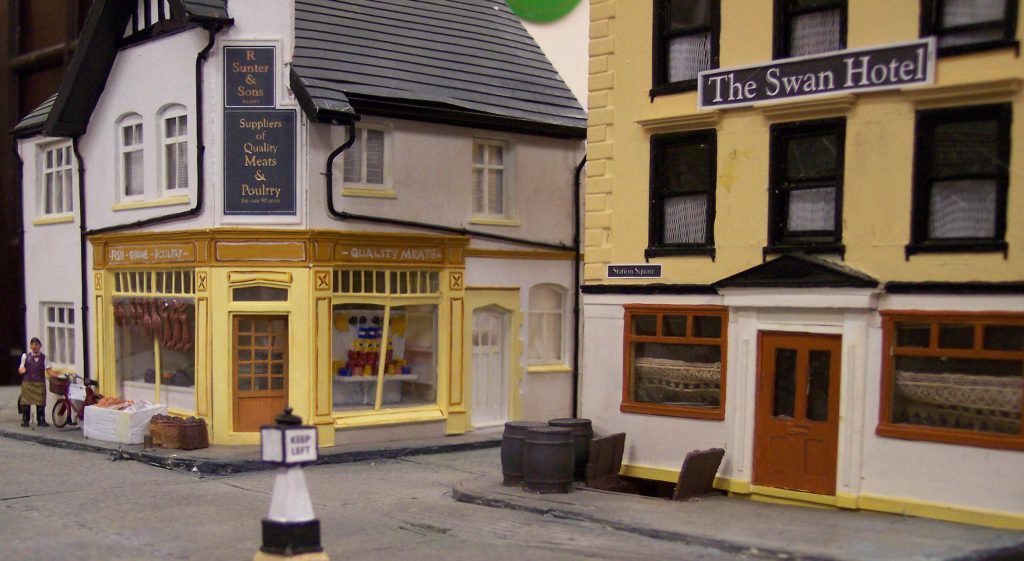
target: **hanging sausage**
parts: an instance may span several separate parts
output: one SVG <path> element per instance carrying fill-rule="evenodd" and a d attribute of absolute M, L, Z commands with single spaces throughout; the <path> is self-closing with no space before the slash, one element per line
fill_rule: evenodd
<path fill-rule="evenodd" d="M 169 311 L 169 317 L 172 329 L 172 336 L 166 348 L 173 349 L 179 349 L 182 333 L 180 320 L 178 318 L 178 308 L 179 304 L 174 303 Z"/>
<path fill-rule="evenodd" d="M 146 336 L 153 337 L 152 321 L 149 315 L 149 310 L 148 301 L 144 299 L 140 303 L 141 314 L 142 316 L 141 320 L 143 332 Z"/>
<path fill-rule="evenodd" d="M 182 350 L 191 350 L 193 346 L 194 338 L 190 328 L 190 324 L 188 320 L 188 309 L 192 307 L 188 304 L 183 304 L 182 310 L 180 314 L 180 317 L 182 325 L 182 341 L 181 346 Z"/>
<path fill-rule="evenodd" d="M 149 300 L 149 314 L 151 322 L 151 329 L 154 338 L 158 341 L 160 341 L 162 336 L 162 322 L 158 312 L 158 302 L 155 300 Z"/>

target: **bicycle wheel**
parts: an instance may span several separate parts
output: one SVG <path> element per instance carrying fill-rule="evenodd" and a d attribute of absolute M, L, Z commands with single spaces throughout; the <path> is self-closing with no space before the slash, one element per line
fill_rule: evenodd
<path fill-rule="evenodd" d="M 60 428 L 65 426 L 69 421 L 71 413 L 65 401 L 62 399 L 54 403 L 52 410 L 52 419 L 55 427 Z"/>

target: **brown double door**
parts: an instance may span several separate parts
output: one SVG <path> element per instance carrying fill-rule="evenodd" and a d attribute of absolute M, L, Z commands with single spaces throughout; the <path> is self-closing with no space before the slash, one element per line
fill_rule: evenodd
<path fill-rule="evenodd" d="M 274 423 L 274 417 L 282 412 L 287 404 L 288 372 L 288 317 L 283 315 L 235 315 L 232 322 L 233 328 L 232 370 L 234 401 L 234 432 L 258 432 L 261 426 Z"/>
<path fill-rule="evenodd" d="M 837 466 L 841 340 L 839 336 L 804 334 L 760 333 L 760 360 L 757 393 L 753 484 L 827 495 L 835 495 Z"/>

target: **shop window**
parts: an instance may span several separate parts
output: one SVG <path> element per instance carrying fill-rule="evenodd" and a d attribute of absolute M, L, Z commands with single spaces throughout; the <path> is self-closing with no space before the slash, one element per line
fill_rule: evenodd
<path fill-rule="evenodd" d="M 880 436 L 1009 449 L 1024 449 L 1021 415 L 1024 390 L 1024 314 L 943 313 L 883 313 L 883 333 L 886 352 L 882 380 L 882 404 L 878 432 Z"/>
<path fill-rule="evenodd" d="M 343 176 L 346 187 L 350 186 L 379 189 L 390 185 L 388 156 L 390 156 L 388 148 L 389 135 L 385 129 L 360 126 L 355 129 L 355 141 L 343 154 L 344 171 Z"/>
<path fill-rule="evenodd" d="M 530 362 L 536 364 L 551 364 L 562 363 L 564 359 L 563 343 L 565 296 L 565 290 L 556 285 L 543 284 L 531 287 L 529 293 L 529 316 L 528 349 Z"/>
<path fill-rule="evenodd" d="M 775 0 L 774 53 L 775 59 L 818 54 L 846 49 L 847 5 L 846 0 Z"/>
<path fill-rule="evenodd" d="M 1006 47 L 1016 47 L 1017 43 L 1015 39 L 1016 32 L 1018 0 L 922 0 L 921 13 L 921 37 L 937 36 L 939 56 L 952 55 Z"/>
<path fill-rule="evenodd" d="M 193 293 L 194 279 L 192 271 L 120 271 L 114 274 L 114 294 L 111 310 L 114 328 L 115 373 L 118 393 L 121 398 L 167 404 L 169 409 L 184 413 L 193 412 L 195 408 L 195 346 L 196 324 Z"/>
<path fill-rule="evenodd" d="M 124 117 L 119 123 L 118 149 L 119 159 L 119 180 L 121 188 L 121 196 L 129 198 L 144 196 L 144 174 L 143 125 L 140 116 L 134 114 Z"/>
<path fill-rule="evenodd" d="M 183 106 L 174 106 L 163 113 L 162 124 L 162 169 L 163 187 L 165 191 L 170 191 L 187 189 L 189 185 L 188 128 L 187 117 Z"/>
<path fill-rule="evenodd" d="M 72 148 L 70 143 L 64 142 L 41 148 L 40 193 L 41 197 L 40 212 L 42 216 L 65 214 L 73 211 L 73 171 Z"/>
<path fill-rule="evenodd" d="M 720 420 L 724 418 L 727 311 L 723 308 L 710 306 L 662 306 L 626 305 L 625 312 L 623 397 L 620 409 L 626 412 Z"/>
<path fill-rule="evenodd" d="M 510 217 L 509 200 L 510 202 L 509 183 L 506 171 L 506 159 L 508 148 L 505 142 L 478 139 L 473 142 L 473 214 L 479 218 L 494 218 L 501 219 Z"/>
<path fill-rule="evenodd" d="M 714 254 L 714 230 L 716 175 L 716 134 L 714 129 L 687 133 L 652 136 L 651 141 L 651 163 L 649 245 L 645 255 L 652 257 L 665 255 Z"/>
<path fill-rule="evenodd" d="M 438 322 L 438 303 L 440 298 L 437 271 L 416 271 L 336 270 L 334 276 L 335 303 L 333 307 L 332 330 L 333 407 L 335 412 L 369 412 L 395 408 L 437 405 Z M 345 302 L 346 298 L 359 301 Z"/>
<path fill-rule="evenodd" d="M 1005 237 L 1009 177 L 1011 108 L 1009 104 L 924 111 L 918 113 L 916 129 L 915 170 L 911 243 L 907 248 L 908 254 L 925 251 L 1006 251 Z"/>
<path fill-rule="evenodd" d="M 651 96 L 697 89 L 698 72 L 718 68 L 720 20 L 720 0 L 656 0 L 654 4 L 654 19 L 653 82 Z"/>
<path fill-rule="evenodd" d="M 72 367 L 76 364 L 75 345 L 75 312 L 72 304 L 44 303 L 42 307 L 43 318 L 44 346 L 45 352 L 50 363 L 56 366 Z"/>
<path fill-rule="evenodd" d="M 845 132 L 845 119 L 805 123 L 774 124 L 771 128 L 771 176 L 769 222 L 769 251 L 793 249 L 805 252 L 841 252 L 842 224 L 842 196 Z"/>

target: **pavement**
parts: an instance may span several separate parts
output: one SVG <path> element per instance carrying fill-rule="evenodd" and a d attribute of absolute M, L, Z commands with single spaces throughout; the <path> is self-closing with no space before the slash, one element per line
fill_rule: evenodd
<path fill-rule="evenodd" d="M 677 501 L 589 489 L 579 484 L 568 494 L 536 494 L 517 487 L 503 487 L 498 450 L 501 434 L 494 430 L 428 440 L 338 446 L 320 449 L 322 465 L 484 449 L 494 450 L 494 477 L 490 479 L 466 479 L 454 485 L 451 496 L 458 502 L 536 514 L 548 518 L 598 525 L 614 531 L 721 551 L 739 560 L 848 561 L 1024 561 L 1024 532 L 987 528 L 891 514 L 770 504 L 716 494 L 686 501 Z M 214 476 L 273 468 L 259 461 L 258 446 L 218 446 L 190 451 L 150 448 L 86 439 L 78 428 L 22 428 L 16 410 L 17 387 L 0 387 L 0 437 L 34 442 L 45 445 L 110 455 L 111 459 L 134 460 L 165 468 L 180 469 Z"/>

